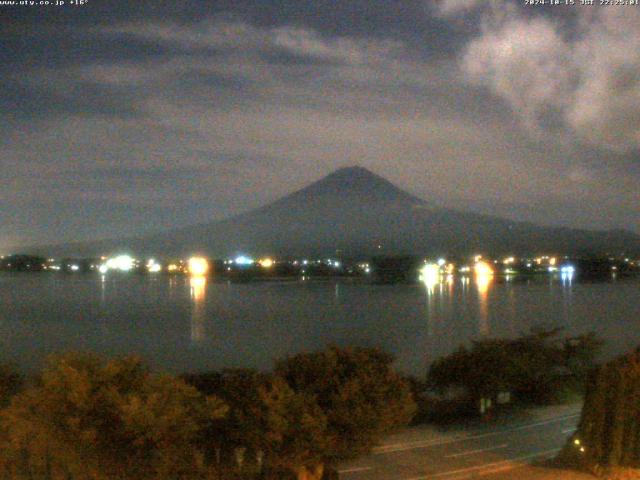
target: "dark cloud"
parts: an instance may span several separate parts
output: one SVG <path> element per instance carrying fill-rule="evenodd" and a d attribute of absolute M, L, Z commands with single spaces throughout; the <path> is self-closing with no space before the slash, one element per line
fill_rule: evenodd
<path fill-rule="evenodd" d="M 94 29 L 73 28 L 67 27 L 57 30 L 40 30 L 36 27 L 23 32 L 15 32 L 6 34 L 3 39 L 3 48 L 0 52 L 0 64 L 3 71 L 28 72 L 38 68 L 66 68 L 86 64 L 117 62 L 139 62 L 151 59 L 162 59 L 182 52 L 174 46 L 148 40 L 126 33 L 101 32 Z"/>
<path fill-rule="evenodd" d="M 343 2 L 316 0 L 177 2 L 143 0 L 131 4 L 92 2 L 83 7 L 2 9 L 3 48 L 0 52 L 2 167 L 0 249 L 10 243 L 113 236 L 187 225 L 261 205 L 343 166 L 361 163 L 431 202 L 553 224 L 640 229 L 638 180 L 639 56 L 628 44 L 639 35 L 636 9 L 620 15 L 619 9 L 530 9 L 515 1 L 356 0 Z"/>
<path fill-rule="evenodd" d="M 141 103 L 144 97 L 144 92 L 138 89 L 124 88 L 74 79 L 64 80 L 60 79 L 58 84 L 49 81 L 48 77 L 44 76 L 34 81 L 23 82 L 13 79 L 8 79 L 3 82 L 3 87 L 0 91 L 0 108 L 7 112 L 8 116 L 15 118 L 22 118 L 26 121 L 38 116 L 53 119 L 62 116 L 72 115 L 93 116 L 111 116 L 121 118 L 135 117 L 143 114 Z"/>

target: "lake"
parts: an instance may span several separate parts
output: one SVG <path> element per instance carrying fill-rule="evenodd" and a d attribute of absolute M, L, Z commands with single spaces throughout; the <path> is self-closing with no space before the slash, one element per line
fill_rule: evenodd
<path fill-rule="evenodd" d="M 68 350 L 91 350 L 109 354 L 139 353 L 155 367 L 175 373 L 232 367 L 270 368 L 273 359 L 333 343 L 343 345 L 378 346 L 396 355 L 399 370 L 422 376 L 431 361 L 474 339 L 492 336 L 516 336 L 538 325 L 563 327 L 568 335 L 594 331 L 606 340 L 606 356 L 624 352 L 640 344 L 640 281 L 636 279 L 589 282 L 545 276 L 524 281 L 456 277 L 431 285 L 373 285 L 351 280 L 261 282 L 238 284 L 178 276 L 26 274 L 0 274 L 0 336 L 2 361 L 13 361 L 26 370 L 37 369 L 48 354 Z"/>

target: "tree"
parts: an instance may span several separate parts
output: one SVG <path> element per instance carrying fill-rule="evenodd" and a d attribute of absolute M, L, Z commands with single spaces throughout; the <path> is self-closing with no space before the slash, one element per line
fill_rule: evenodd
<path fill-rule="evenodd" d="M 326 417 L 313 398 L 302 393 L 295 393 L 282 378 L 266 373 L 261 373 L 251 370 L 239 369 L 201 375 L 190 375 L 188 381 L 207 393 L 214 393 L 230 405 L 229 414 L 217 427 L 208 431 L 208 445 L 224 450 L 227 465 L 235 461 L 233 451 L 238 448 L 246 449 L 248 461 L 243 470 L 256 470 L 255 458 L 262 458 L 264 470 L 280 480 L 287 471 L 296 474 L 301 470 L 319 463 L 325 448 Z"/>
<path fill-rule="evenodd" d="M 224 415 L 227 407 L 216 397 L 205 397 L 183 381 L 167 375 L 154 375 L 138 358 L 130 357 L 107 361 L 95 355 L 73 353 L 51 358 L 41 376 L 39 384 L 17 395 L 1 414 L 0 472 L 13 478 L 121 479 L 172 478 L 197 475 L 204 471 L 203 458 L 198 449 L 197 441 L 203 427 L 210 420 Z"/>
<path fill-rule="evenodd" d="M 578 428 L 567 449 L 584 458 L 587 463 L 609 467 L 625 466 L 640 469 L 640 347 L 632 352 L 617 358 L 594 370 L 589 377 L 582 413 Z"/>
<path fill-rule="evenodd" d="M 437 360 L 431 365 L 427 377 L 427 384 L 441 393 L 451 387 L 462 388 L 473 403 L 482 398 L 495 398 L 500 391 L 510 391 L 521 401 L 543 403 L 553 399 L 570 379 L 576 386 L 581 386 L 585 379 L 586 373 L 594 364 L 602 343 L 593 333 L 567 338 L 561 343 L 557 338 L 560 329 L 551 330 L 534 330 L 530 334 L 514 339 L 487 339 L 472 342 L 470 349 L 463 346 L 450 355 Z"/>
<path fill-rule="evenodd" d="M 326 426 L 323 443 L 318 445 L 317 463 L 306 465 L 298 471 L 298 479 L 308 479 L 321 478 L 324 464 L 335 464 L 342 460 L 353 458 L 370 450 L 384 434 L 410 421 L 416 409 L 408 384 L 392 367 L 393 357 L 377 349 L 359 348 L 340 348 L 335 346 L 319 352 L 298 354 L 276 363 L 275 374 L 284 379 L 294 392 L 314 399 L 326 418 Z"/>
<path fill-rule="evenodd" d="M 266 468 L 275 472 L 290 471 L 296 473 L 301 478 L 299 474 L 321 463 L 323 454 L 326 449 L 326 434 L 327 418 L 313 398 L 303 393 L 295 393 L 282 378 L 272 377 L 256 385 L 255 395 L 256 401 L 238 413 L 238 422 L 248 430 L 260 431 L 261 435 L 253 439 L 254 451 L 264 451 Z"/>
<path fill-rule="evenodd" d="M 428 385 L 442 392 L 450 387 L 459 387 L 464 388 L 471 399 L 475 401 L 485 397 L 493 398 L 500 391 L 507 390 L 510 382 L 509 353 L 506 342 L 501 340 L 487 340 L 482 342 L 474 342 L 471 349 L 461 347 L 451 355 L 437 360 L 430 367 L 427 380 Z"/>
<path fill-rule="evenodd" d="M 23 384 L 23 377 L 14 369 L 12 365 L 6 364 L 0 364 L 0 407 L 6 406 L 12 397 L 19 391 Z"/>
<path fill-rule="evenodd" d="M 543 403 L 554 399 L 556 395 L 561 389 L 561 384 L 566 375 L 563 349 L 558 338 L 561 329 L 533 329 L 530 334 L 511 340 L 506 341 L 509 358 L 507 364 L 508 390 L 512 391 L 521 401 Z"/>
<path fill-rule="evenodd" d="M 230 370 L 222 372 L 187 376 L 188 381 L 204 393 L 217 395 L 230 405 L 229 414 L 218 430 L 210 432 L 210 443 L 222 446 L 222 438 L 228 449 L 243 447 L 249 452 L 264 454 L 264 466 L 279 479 L 285 478 L 284 470 L 294 473 L 299 480 L 312 480 L 321 478 L 326 466 L 365 453 L 378 442 L 383 434 L 410 421 L 416 408 L 408 383 L 392 369 L 392 357 L 376 349 L 332 347 L 320 352 L 299 354 L 276 363 L 274 374 L 261 373 L 250 370 Z"/>
<path fill-rule="evenodd" d="M 590 332 L 578 336 L 566 338 L 563 347 L 564 351 L 565 365 L 578 384 L 582 387 L 585 385 L 589 374 L 596 365 L 596 359 L 600 353 L 604 344 L 603 340 L 596 336 L 595 332 Z"/>

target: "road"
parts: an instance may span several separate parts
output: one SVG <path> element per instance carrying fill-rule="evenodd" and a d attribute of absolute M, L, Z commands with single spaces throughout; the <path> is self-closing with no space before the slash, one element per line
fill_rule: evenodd
<path fill-rule="evenodd" d="M 535 410 L 527 417 L 467 428 L 450 429 L 444 432 L 430 426 L 411 428 L 389 438 L 368 456 L 340 467 L 340 478 L 348 480 L 458 480 L 483 477 L 516 469 L 533 461 L 554 456 L 564 444 L 574 430 L 579 418 L 580 405 L 571 405 Z"/>

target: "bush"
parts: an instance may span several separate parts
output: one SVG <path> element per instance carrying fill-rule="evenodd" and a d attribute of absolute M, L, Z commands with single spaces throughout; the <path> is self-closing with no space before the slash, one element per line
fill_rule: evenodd
<path fill-rule="evenodd" d="M 6 364 L 0 364 L 0 407 L 6 406 L 14 395 L 20 390 L 23 384 L 23 378 L 15 369 L 12 365 Z"/>
<path fill-rule="evenodd" d="M 51 358 L 42 374 L 38 385 L 18 394 L 0 416 L 0 474 L 14 478 L 125 479 L 165 478 L 197 475 L 205 471 L 204 459 L 199 450 L 198 443 L 203 427 L 225 413 L 226 407 L 215 397 L 206 398 L 194 388 L 169 375 L 153 375 L 136 357 L 107 361 L 91 354 L 68 354 Z"/>
<path fill-rule="evenodd" d="M 16 394 L 0 413 L 0 478 L 32 478 L 78 480 L 139 480 L 167 478 L 283 479 L 314 480 L 338 478 L 331 464 L 369 451 L 385 433 L 409 422 L 416 410 L 409 384 L 392 369 L 392 357 L 376 349 L 330 347 L 323 351 L 296 355 L 278 362 L 273 373 L 260 373 L 249 370 L 233 370 L 181 378 L 153 373 L 137 358 L 129 357 L 107 361 L 94 354 L 72 353 L 51 358 L 35 385 Z"/>
<path fill-rule="evenodd" d="M 488 339 L 472 342 L 471 348 L 461 347 L 450 355 L 437 360 L 431 365 L 427 377 L 427 386 L 442 394 L 453 388 L 462 390 L 471 404 L 477 405 L 481 398 L 495 399 L 500 392 L 509 392 L 520 402 L 547 403 L 557 400 L 561 396 L 566 396 L 568 388 L 581 389 L 588 370 L 592 368 L 602 343 L 592 334 L 568 338 L 561 342 L 557 341 L 558 329 L 553 330 L 538 330 L 516 339 Z"/>
<path fill-rule="evenodd" d="M 274 373 L 260 373 L 249 370 L 236 370 L 189 376 L 188 381 L 206 393 L 214 393 L 230 405 L 230 412 L 218 431 L 210 431 L 212 444 L 227 445 L 224 457 L 225 469 L 234 462 L 232 449 L 239 447 L 246 447 L 247 461 L 244 469 L 255 469 L 255 453 L 263 453 L 263 468 L 260 478 L 279 480 L 290 478 L 317 480 L 335 478 L 336 472 L 331 469 L 331 464 L 366 452 L 379 441 L 384 433 L 409 422 L 416 408 L 408 383 L 392 370 L 392 357 L 376 349 L 343 348 L 332 347 L 322 351 L 296 355 L 277 362 Z"/>
<path fill-rule="evenodd" d="M 325 351 L 295 355 L 277 363 L 275 373 L 285 379 L 294 391 L 314 397 L 327 418 L 326 441 L 327 447 L 323 453 L 324 463 L 333 464 L 339 461 L 352 458 L 367 452 L 388 432 L 411 421 L 416 409 L 409 385 L 392 367 L 393 357 L 377 349 L 329 347 Z"/>

